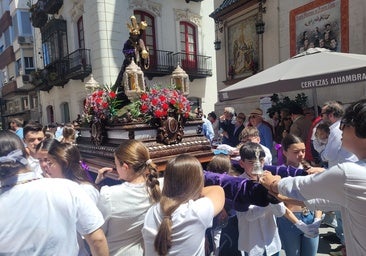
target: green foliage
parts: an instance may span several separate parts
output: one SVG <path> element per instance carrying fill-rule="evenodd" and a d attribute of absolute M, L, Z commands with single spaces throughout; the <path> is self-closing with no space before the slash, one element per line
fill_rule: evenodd
<path fill-rule="evenodd" d="M 302 107 L 302 108 L 306 108 L 308 103 L 308 97 L 303 93 L 301 93 L 297 94 L 294 100 L 291 99 L 287 96 L 280 100 L 279 95 L 275 93 L 270 98 L 272 103 L 272 107 L 270 107 L 267 111 L 269 114 L 277 112 L 279 113 L 281 109 L 290 109 L 292 105 L 298 105 Z"/>

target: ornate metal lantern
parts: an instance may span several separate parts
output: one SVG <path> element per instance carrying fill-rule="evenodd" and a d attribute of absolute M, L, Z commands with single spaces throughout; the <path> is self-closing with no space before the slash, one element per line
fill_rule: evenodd
<path fill-rule="evenodd" d="M 182 92 L 183 95 L 188 95 L 189 93 L 189 77 L 185 71 L 181 68 L 179 64 L 178 64 L 176 69 L 173 72 L 171 78 L 171 85 L 175 86 L 176 89 Z"/>
<path fill-rule="evenodd" d="M 139 94 L 145 91 L 145 86 L 144 75 L 140 67 L 132 60 L 130 65 L 126 67 L 126 69 L 123 75 L 123 84 L 125 89 L 125 93 L 129 99 L 131 101 L 137 98 Z"/>
<path fill-rule="evenodd" d="M 98 82 L 94 79 L 93 74 L 91 74 L 89 79 L 85 82 L 85 89 L 86 89 L 88 93 L 90 93 L 94 91 L 100 87 Z"/>

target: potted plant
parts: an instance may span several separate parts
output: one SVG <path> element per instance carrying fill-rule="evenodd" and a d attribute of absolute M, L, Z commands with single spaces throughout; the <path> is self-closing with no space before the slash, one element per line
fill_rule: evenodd
<path fill-rule="evenodd" d="M 29 7 L 29 11 L 31 15 L 30 18 L 33 27 L 41 28 L 42 27 L 47 23 L 48 17 L 47 13 L 44 10 L 42 1 L 39 1 L 34 4 L 31 5 L 29 1 L 27 4 Z"/>

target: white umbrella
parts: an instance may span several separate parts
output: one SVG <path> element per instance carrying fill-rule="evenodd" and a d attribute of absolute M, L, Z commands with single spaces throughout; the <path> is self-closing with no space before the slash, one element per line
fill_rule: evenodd
<path fill-rule="evenodd" d="M 219 91 L 219 95 L 220 101 L 230 100 L 235 99 L 258 95 L 298 90 L 310 89 L 314 90 L 319 87 L 333 86 L 341 84 L 345 84 L 366 81 L 366 55 L 345 53 L 334 52 L 321 48 L 312 48 L 304 52 L 299 54 L 285 61 L 247 78 Z"/>

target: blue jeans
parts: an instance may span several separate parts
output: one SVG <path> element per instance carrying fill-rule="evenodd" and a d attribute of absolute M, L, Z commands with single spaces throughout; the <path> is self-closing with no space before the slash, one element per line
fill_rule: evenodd
<path fill-rule="evenodd" d="M 286 253 L 286 256 L 314 256 L 317 254 L 319 239 L 319 235 L 315 238 L 311 238 L 305 237 L 303 232 L 299 229 L 287 219 L 285 217 L 277 218 L 277 223 L 279 231 L 280 239 L 281 239 L 282 247 Z M 295 216 L 300 220 L 301 220 L 305 223 L 313 223 L 309 219 L 309 214 L 306 219 L 306 217 L 302 216 L 302 213 L 298 212 L 294 212 Z"/>
<path fill-rule="evenodd" d="M 335 211 L 335 213 L 337 221 L 337 227 L 335 227 L 336 236 L 338 237 L 343 245 L 345 245 L 343 230 L 343 226 L 342 222 L 341 213 L 340 211 Z"/>

